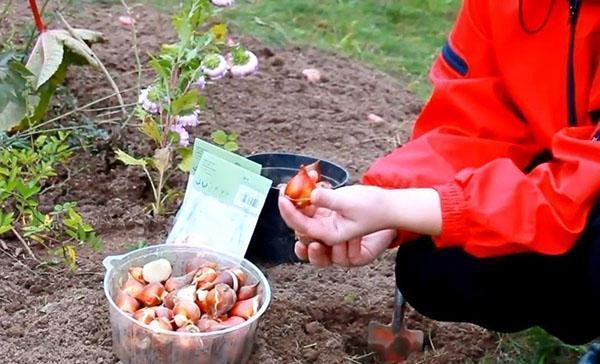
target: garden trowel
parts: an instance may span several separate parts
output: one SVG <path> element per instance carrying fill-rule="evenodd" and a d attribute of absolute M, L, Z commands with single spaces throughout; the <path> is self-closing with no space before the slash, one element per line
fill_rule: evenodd
<path fill-rule="evenodd" d="M 422 331 L 407 329 L 403 323 L 406 303 L 400 291 L 396 289 L 393 315 L 391 325 L 384 325 L 377 322 L 370 322 L 368 329 L 368 345 L 380 358 L 385 363 L 403 363 L 409 356 L 413 352 L 421 351 L 423 347 L 424 335 Z"/>

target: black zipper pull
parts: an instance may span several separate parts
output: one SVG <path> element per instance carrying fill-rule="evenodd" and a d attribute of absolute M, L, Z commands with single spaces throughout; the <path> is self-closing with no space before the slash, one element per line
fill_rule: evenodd
<path fill-rule="evenodd" d="M 574 127 L 577 123 L 577 116 L 575 102 L 576 93 L 575 86 L 575 75 L 574 58 L 575 36 L 576 28 L 581 2 L 581 0 L 569 0 L 569 16 L 570 28 L 568 56 L 567 64 L 568 62 L 567 77 L 567 98 L 568 120 L 568 124 Z"/>
<path fill-rule="evenodd" d="M 578 12 L 580 5 L 580 0 L 569 0 L 569 15 L 570 23 L 573 24 L 576 22 Z"/>

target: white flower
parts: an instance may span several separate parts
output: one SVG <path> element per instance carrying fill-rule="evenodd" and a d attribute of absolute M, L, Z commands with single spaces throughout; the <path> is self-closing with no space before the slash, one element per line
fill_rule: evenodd
<path fill-rule="evenodd" d="M 245 64 L 239 65 L 233 64 L 233 57 L 230 53 L 228 56 L 231 65 L 230 69 L 232 76 L 237 78 L 253 74 L 258 70 L 258 60 L 255 54 L 247 50 L 246 49 L 245 53 L 249 60 Z"/>
<path fill-rule="evenodd" d="M 148 88 L 141 90 L 139 95 L 138 102 L 146 112 L 153 114 L 157 114 L 160 110 L 160 105 L 157 103 L 150 101 L 148 97 L 151 87 L 148 87 Z"/>
<path fill-rule="evenodd" d="M 222 7 L 226 7 L 231 6 L 233 5 L 235 1 L 233 0 L 211 0 L 212 3 L 217 6 Z"/>
<path fill-rule="evenodd" d="M 203 67 L 203 71 L 210 79 L 215 80 L 219 79 L 225 76 L 227 72 L 227 68 L 228 68 L 227 62 L 223 56 L 221 55 L 216 55 L 219 61 L 219 64 L 214 68 L 209 68 L 205 66 Z"/>

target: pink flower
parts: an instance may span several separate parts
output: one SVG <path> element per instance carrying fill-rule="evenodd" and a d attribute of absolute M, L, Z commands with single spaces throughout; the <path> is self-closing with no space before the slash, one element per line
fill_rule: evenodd
<path fill-rule="evenodd" d="M 191 87 L 195 88 L 199 91 L 204 89 L 206 86 L 206 80 L 204 76 L 200 76 L 194 83 L 192 83 Z"/>
<path fill-rule="evenodd" d="M 148 98 L 151 87 L 148 87 L 148 88 L 141 90 L 139 95 L 138 102 L 146 112 L 153 114 L 157 114 L 160 110 L 160 105 L 157 103 L 149 100 L 149 98 Z"/>
<path fill-rule="evenodd" d="M 199 110 L 197 110 L 191 114 L 183 116 L 178 116 L 176 120 L 177 124 L 183 127 L 189 126 L 190 127 L 194 127 L 200 124 L 199 115 L 200 114 Z"/>
<path fill-rule="evenodd" d="M 188 132 L 187 131 L 183 126 L 179 124 L 176 124 L 170 127 L 171 131 L 176 132 L 179 136 L 179 145 L 184 146 L 188 146 L 190 137 Z"/>

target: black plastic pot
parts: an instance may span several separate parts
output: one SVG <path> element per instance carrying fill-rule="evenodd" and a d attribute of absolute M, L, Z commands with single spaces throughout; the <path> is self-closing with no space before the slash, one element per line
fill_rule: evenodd
<path fill-rule="evenodd" d="M 255 230 L 247 251 L 246 258 L 255 263 L 266 265 L 275 265 L 299 261 L 294 252 L 295 239 L 293 230 L 287 227 L 280 215 L 277 201 L 279 194 L 278 185 L 288 181 L 298 172 L 300 165 L 307 165 L 319 160 L 323 179 L 332 184 L 336 188 L 346 185 L 349 178 L 349 174 L 346 169 L 332 162 L 305 155 L 274 152 L 276 153 L 263 153 L 251 155 L 247 158 L 262 165 L 262 175 L 272 180 L 273 184 L 266 199 L 265 205 L 261 213 Z"/>

